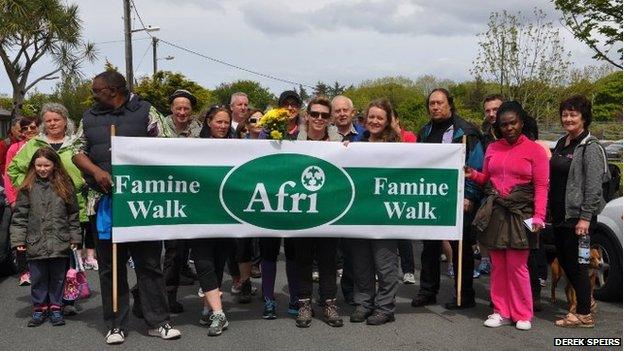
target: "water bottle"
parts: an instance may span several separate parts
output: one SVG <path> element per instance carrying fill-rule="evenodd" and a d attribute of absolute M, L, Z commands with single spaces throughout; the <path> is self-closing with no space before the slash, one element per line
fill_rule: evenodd
<path fill-rule="evenodd" d="M 578 263 L 581 264 L 589 264 L 590 256 L 590 239 L 589 235 L 585 235 L 579 236 L 578 241 Z"/>

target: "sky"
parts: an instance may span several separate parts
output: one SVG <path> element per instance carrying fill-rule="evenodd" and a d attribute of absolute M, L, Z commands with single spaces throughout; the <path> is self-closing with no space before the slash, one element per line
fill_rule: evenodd
<path fill-rule="evenodd" d="M 428 1 L 420 0 L 265 0 L 261 1 L 239 0 L 220 1 L 212 0 L 133 0 L 144 24 L 161 27 L 160 31 L 150 34 L 175 44 L 247 69 L 305 85 L 314 85 L 318 80 L 330 84 L 337 81 L 346 86 L 385 76 L 403 76 L 414 79 L 426 74 L 459 82 L 471 79 L 470 69 L 478 51 L 478 34 L 486 31 L 489 14 L 494 11 L 522 12 L 530 18 L 534 7 L 541 8 L 560 30 L 565 49 L 571 51 L 572 65 L 578 67 L 600 64 L 590 57 L 594 54 L 586 45 L 576 40 L 560 22 L 560 15 L 551 2 L 544 0 L 465 0 L 461 1 L 449 0 Z M 85 64 L 82 70 L 85 77 L 91 77 L 103 70 L 104 63 L 107 59 L 124 73 L 125 67 L 122 1 L 69 0 L 79 5 L 84 39 L 97 44 L 98 60 L 95 64 Z M 276 94 L 292 88 L 293 84 L 259 77 L 180 50 L 161 42 L 158 48 L 158 57 L 174 56 L 173 60 L 158 60 L 159 69 L 179 72 L 211 90 L 221 83 L 245 79 L 256 80 Z M 135 77 L 149 75 L 153 72 L 151 42 L 145 32 L 133 33 L 133 53 Z M 11 93 L 11 87 L 3 69 L 0 73 L 0 93 Z M 33 76 L 47 72 L 53 66 L 44 60 L 33 72 Z M 50 81 L 37 85 L 38 91 L 49 92 L 56 82 Z M 141 23 L 133 10 L 133 29 L 142 28 Z"/>

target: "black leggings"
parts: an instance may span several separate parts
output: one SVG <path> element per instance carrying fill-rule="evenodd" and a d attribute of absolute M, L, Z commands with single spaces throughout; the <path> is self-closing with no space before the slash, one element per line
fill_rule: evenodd
<path fill-rule="evenodd" d="M 569 281 L 575 290 L 577 299 L 577 313 L 583 315 L 590 314 L 591 295 L 588 271 L 588 265 L 578 263 L 578 237 L 575 233 L 574 227 L 566 226 L 553 226 L 554 237 L 557 250 L 557 258 Z M 591 226 L 590 229 L 590 235 L 593 231 Z"/>
<path fill-rule="evenodd" d="M 225 264 L 234 248 L 233 239 L 198 239 L 192 241 L 190 244 L 192 248 L 192 255 L 197 273 L 199 283 L 203 291 L 206 292 L 219 288 L 221 286 Z"/>
<path fill-rule="evenodd" d="M 269 238 L 260 238 L 260 254 L 262 259 L 268 261 L 272 262 L 276 262 L 279 254 L 281 242 L 282 238 L 275 238 L 271 237 Z M 287 260 L 291 261 L 295 259 L 295 253 L 296 251 L 294 243 L 293 238 L 284 238 L 284 252 Z"/>

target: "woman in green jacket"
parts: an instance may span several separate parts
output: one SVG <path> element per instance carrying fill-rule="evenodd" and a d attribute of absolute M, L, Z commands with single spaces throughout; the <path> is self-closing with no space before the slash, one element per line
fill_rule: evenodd
<path fill-rule="evenodd" d="M 85 242 L 86 251 L 85 268 L 98 270 L 98 266 L 95 257 L 94 245 L 86 211 L 86 201 L 82 191 L 85 182 L 80 171 L 72 161 L 72 145 L 75 130 L 74 124 L 69 118 L 69 114 L 66 108 L 58 103 L 46 103 L 41 107 L 40 117 L 43 122 L 41 126 L 40 134 L 27 142 L 12 160 L 7 169 L 7 173 L 12 183 L 17 187 L 21 186 L 27 172 L 29 163 L 35 152 L 42 147 L 50 147 L 58 153 L 62 163 L 74 184 L 80 210 L 79 217 L 82 227 L 86 229 Z"/>

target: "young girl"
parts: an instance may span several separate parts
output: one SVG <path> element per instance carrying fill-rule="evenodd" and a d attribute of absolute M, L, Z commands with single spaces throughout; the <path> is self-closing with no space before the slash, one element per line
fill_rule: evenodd
<path fill-rule="evenodd" d="M 32 327 L 41 325 L 48 316 L 54 326 L 65 325 L 61 311 L 63 284 L 68 264 L 70 249 L 81 242 L 81 234 L 78 216 L 79 210 L 72 181 L 62 165 L 59 155 L 50 147 L 44 147 L 37 150 L 31 160 L 17 199 L 10 229 L 12 247 L 26 254 L 31 275 L 31 296 L 35 311 L 27 326 Z"/>

